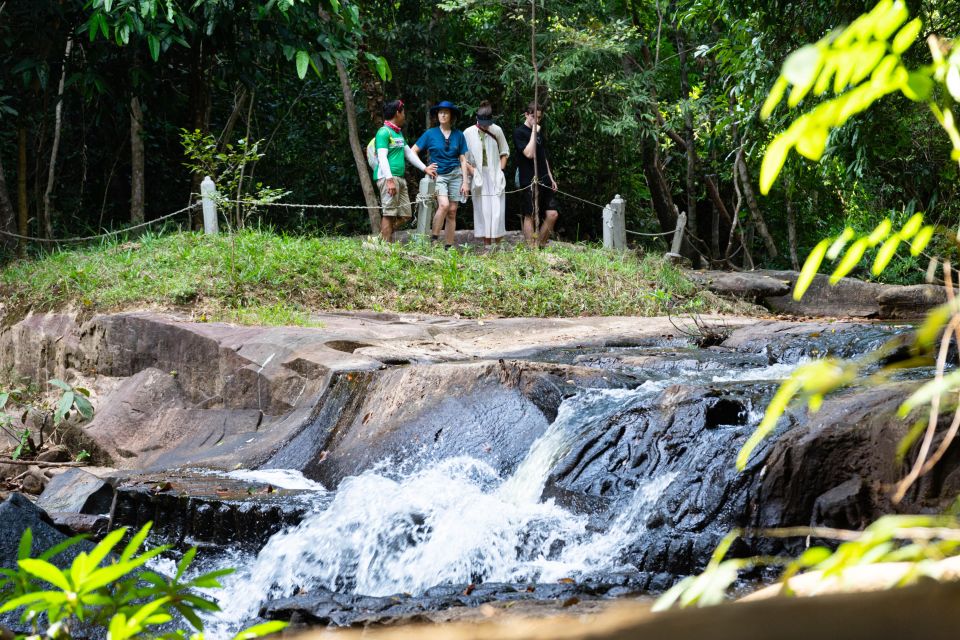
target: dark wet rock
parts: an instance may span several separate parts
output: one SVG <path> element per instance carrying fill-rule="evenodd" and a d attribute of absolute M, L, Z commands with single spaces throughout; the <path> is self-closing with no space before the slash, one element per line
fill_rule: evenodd
<path fill-rule="evenodd" d="M 88 514 L 69 512 L 49 512 L 48 514 L 53 524 L 61 531 L 70 536 L 87 534 L 99 539 L 107 533 L 110 523 L 110 516 L 99 514 Z"/>
<path fill-rule="evenodd" d="M 566 583 L 519 584 L 507 583 L 482 583 L 474 585 L 442 585 L 429 589 L 422 595 L 398 594 L 380 597 L 336 593 L 323 588 L 317 588 L 305 593 L 269 601 L 261 607 L 259 615 L 266 619 L 295 620 L 332 627 L 384 625 L 432 620 L 422 614 L 464 607 L 470 608 L 490 603 L 524 601 L 556 601 L 559 605 L 565 602 L 573 605 L 575 601 L 596 599 L 598 591 L 605 594 L 621 586 Z"/>
<path fill-rule="evenodd" d="M 843 322 L 810 322 L 800 323 L 777 321 L 769 321 L 733 330 L 720 346 L 742 353 L 762 355 L 767 357 L 769 363 L 795 363 L 804 358 L 822 358 L 827 356 L 848 358 L 875 350 L 888 341 L 907 330 L 903 327 L 895 328 L 886 325 Z"/>
<path fill-rule="evenodd" d="M 712 347 L 708 349 L 685 348 L 653 349 L 585 354 L 577 357 L 574 361 L 578 365 L 595 367 L 607 370 L 625 370 L 642 378 L 658 373 L 667 376 L 680 372 L 699 371 L 728 371 L 768 365 L 769 361 L 766 355 L 739 352 L 728 348 Z"/>
<path fill-rule="evenodd" d="M 113 498 L 114 491 L 112 486 L 103 480 L 79 468 L 73 468 L 55 476 L 49 482 L 37 501 L 38 506 L 49 512 L 67 512 L 85 514 L 105 514 L 109 513 Z"/>
<path fill-rule="evenodd" d="M 121 482 L 118 487 L 113 523 L 138 528 L 152 520 L 155 532 L 177 545 L 199 544 L 259 549 L 275 533 L 286 527 L 298 524 L 316 505 L 310 500 L 317 495 L 312 492 L 278 489 L 262 483 L 237 480 L 226 477 L 180 473 L 133 476 Z"/>
<path fill-rule="evenodd" d="M 47 514 L 20 493 L 12 493 L 4 502 L 0 503 L 0 568 L 17 568 L 18 548 L 22 535 L 27 528 L 31 529 L 33 539 L 32 556 L 34 557 L 67 539 L 68 536 L 59 531 Z M 51 558 L 52 563 L 61 568 L 67 567 L 81 551 L 89 551 L 94 547 L 91 543 L 84 541 Z M 26 633 L 30 630 L 19 622 L 19 612 L 0 614 L 0 626 L 6 626 L 15 631 Z"/>
<path fill-rule="evenodd" d="M 344 477 L 361 473 L 384 460 L 432 460 L 467 455 L 488 463 L 500 473 L 508 473 L 522 458 L 533 442 L 552 422 L 562 401 L 584 387 L 620 388 L 637 384 L 631 377 L 583 367 L 514 361 L 400 367 L 377 374 L 366 387 L 362 403 L 339 415 L 336 424 L 329 427 L 330 439 L 323 447 L 323 458 L 305 468 L 303 472 L 330 488 L 336 487 Z"/>

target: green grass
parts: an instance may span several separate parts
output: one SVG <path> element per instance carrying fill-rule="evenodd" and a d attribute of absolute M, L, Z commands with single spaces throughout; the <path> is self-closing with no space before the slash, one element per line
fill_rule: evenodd
<path fill-rule="evenodd" d="M 205 236 L 194 232 L 144 236 L 133 242 L 112 242 L 93 247 L 57 251 L 34 259 L 17 261 L 0 270 L 0 300 L 5 300 L 7 324 L 29 311 L 72 310 L 92 313 L 144 308 L 187 310 L 200 319 L 232 321 L 245 324 L 310 325 L 312 312 L 335 309 L 414 312 L 472 317 L 505 316 L 652 315 L 733 311 L 731 305 L 697 289 L 681 272 L 657 256 L 607 252 L 594 246 L 552 247 L 538 252 L 519 247 L 482 255 L 473 250 L 447 251 L 423 243 L 384 245 L 354 238 L 289 236 L 261 230 L 248 230 L 232 235 Z"/>

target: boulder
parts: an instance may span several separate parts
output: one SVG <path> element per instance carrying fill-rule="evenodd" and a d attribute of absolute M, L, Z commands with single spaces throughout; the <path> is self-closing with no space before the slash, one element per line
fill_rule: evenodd
<path fill-rule="evenodd" d="M 621 388 L 637 383 L 629 377 L 591 368 L 512 361 L 442 364 L 391 369 L 374 376 L 365 389 L 363 399 L 323 429 L 330 437 L 301 471 L 332 489 L 345 477 L 358 474 L 385 460 L 403 460 L 408 463 L 466 455 L 487 462 L 500 473 L 507 473 L 521 460 L 532 443 L 552 422 L 564 397 L 574 394 L 580 387 Z M 315 443 L 322 439 L 315 435 L 310 439 Z"/>
<path fill-rule="evenodd" d="M 883 318 L 900 319 L 915 319 L 921 317 L 934 307 L 947 302 L 945 287 L 925 284 L 918 285 L 889 287 L 878 295 L 877 301 Z"/>
<path fill-rule="evenodd" d="M 771 297 L 780 297 L 789 293 L 793 280 L 787 279 L 775 278 L 760 272 L 697 271 L 693 271 L 688 274 L 692 281 L 719 295 L 727 296 L 755 301 Z"/>
<path fill-rule="evenodd" d="M 18 547 L 24 531 L 29 528 L 32 533 L 33 541 L 31 557 L 35 557 L 44 551 L 66 540 L 67 536 L 59 531 L 44 511 L 36 506 L 20 493 L 12 493 L 4 502 L 0 503 L 0 568 L 17 568 Z M 88 552 L 94 547 L 88 541 L 82 541 L 50 559 L 52 563 L 61 568 L 67 567 L 81 551 Z M 21 633 L 30 633 L 29 627 L 19 622 L 19 611 L 0 615 L 0 627 L 4 626 Z"/>
<path fill-rule="evenodd" d="M 112 486 L 103 480 L 79 468 L 72 468 L 52 478 L 37 501 L 37 506 L 49 512 L 85 514 L 108 514 L 113 500 L 114 491 Z"/>
<path fill-rule="evenodd" d="M 721 344 L 722 348 L 745 354 L 764 355 L 770 364 L 779 363 L 793 364 L 804 358 L 840 357 L 847 358 L 874 351 L 893 337 L 909 329 L 905 328 L 892 329 L 884 325 L 847 322 L 808 322 L 762 321 L 750 326 L 734 329 Z"/>

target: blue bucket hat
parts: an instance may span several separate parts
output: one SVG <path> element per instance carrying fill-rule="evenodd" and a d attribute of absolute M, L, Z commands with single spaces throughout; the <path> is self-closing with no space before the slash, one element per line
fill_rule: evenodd
<path fill-rule="evenodd" d="M 459 118 L 461 114 L 461 110 L 451 102 L 445 100 L 438 103 L 430 108 L 430 115 L 435 116 L 437 111 L 441 109 L 447 109 L 451 111 L 455 116 Z"/>

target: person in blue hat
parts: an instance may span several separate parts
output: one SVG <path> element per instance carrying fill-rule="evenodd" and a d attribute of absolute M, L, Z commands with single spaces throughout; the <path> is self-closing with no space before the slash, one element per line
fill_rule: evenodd
<path fill-rule="evenodd" d="M 456 216 L 459 201 L 464 201 L 469 191 L 464 179 L 467 174 L 467 143 L 463 133 L 454 126 L 461 111 L 450 101 L 441 101 L 430 109 L 431 116 L 436 118 L 438 125 L 429 129 L 420 137 L 412 148 L 415 153 L 422 151 L 429 152 L 430 162 L 437 164 L 436 190 L 438 201 L 438 208 L 434 217 L 432 231 L 433 239 L 438 240 L 445 223 L 445 232 L 444 245 L 449 249 L 455 242 Z"/>

